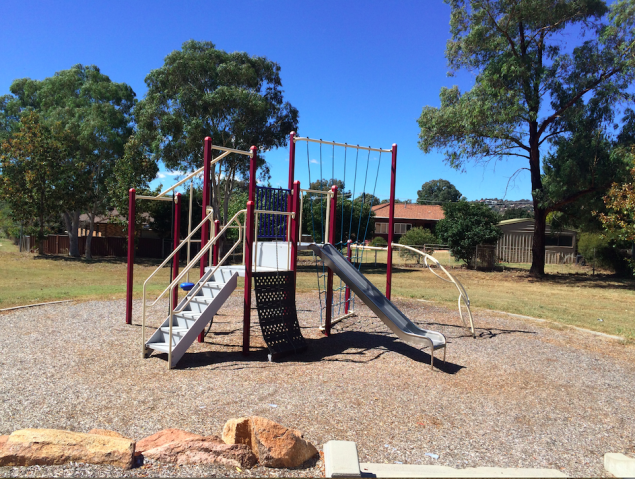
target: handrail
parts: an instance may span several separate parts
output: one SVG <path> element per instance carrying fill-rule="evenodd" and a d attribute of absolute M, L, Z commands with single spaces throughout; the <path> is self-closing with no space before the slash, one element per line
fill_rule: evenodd
<path fill-rule="evenodd" d="M 468 328 L 464 317 L 463 316 L 461 305 L 461 301 L 462 299 L 469 314 L 470 325 L 469 328 L 474 338 L 475 336 L 475 332 L 473 322 L 473 318 L 470 307 L 470 301 L 464 286 L 442 266 L 438 260 L 432 256 L 426 253 L 409 246 L 396 243 L 392 243 L 392 246 L 406 249 L 424 256 L 424 261 L 427 269 L 440 279 L 455 285 L 459 293 L 458 304 L 459 315 L 465 327 Z M 357 249 L 362 249 L 387 251 L 388 247 L 375 247 L 362 245 L 362 246 L 353 244 L 351 247 Z M 428 260 L 433 261 L 450 279 L 443 278 L 430 267 Z"/>
<path fill-rule="evenodd" d="M 167 291 L 171 291 L 178 283 L 189 271 L 210 249 L 230 226 L 230 224 L 234 222 L 238 223 L 239 229 L 239 236 L 238 240 L 226 255 L 221 260 L 212 274 L 218 269 L 241 241 L 243 228 L 237 218 L 241 214 L 243 214 L 248 210 L 244 209 L 239 211 L 232 217 L 221 231 L 202 248 L 199 252 L 186 266 L 183 270 L 158 297 L 151 306 L 157 303 L 164 295 Z M 142 334 L 142 351 L 144 355 L 146 351 L 145 340 L 146 299 L 146 287 L 147 283 L 159 268 L 144 282 L 143 293 Z M 169 363 L 171 366 L 172 336 L 172 328 L 173 316 L 172 293 L 169 297 L 170 312 L 168 350 Z M 190 297 L 187 302 L 183 305 L 183 309 L 187 305 L 198 291 L 203 287 L 200 283 L 194 291 L 189 293 Z M 191 234 L 195 233 L 202 224 L 212 216 L 214 212 L 210 212 L 194 231 Z M 170 259 L 168 257 L 164 264 Z M 184 240 L 181 244 L 185 244 Z M 175 312 L 181 312 L 181 310 Z"/>

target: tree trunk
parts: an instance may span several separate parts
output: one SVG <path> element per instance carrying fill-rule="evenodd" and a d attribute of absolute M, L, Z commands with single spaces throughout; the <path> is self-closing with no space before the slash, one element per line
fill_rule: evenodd
<path fill-rule="evenodd" d="M 65 211 L 63 215 L 66 227 L 69 237 L 69 256 L 76 257 L 80 257 L 78 236 L 79 222 L 79 211 L 75 211 L 71 212 Z"/>
<path fill-rule="evenodd" d="M 92 253 L 91 249 L 94 230 L 94 226 L 95 214 L 93 213 L 88 213 L 89 219 L 89 231 L 88 235 L 86 239 L 85 256 L 86 259 L 92 259 Z"/>
<path fill-rule="evenodd" d="M 540 194 L 543 188 L 541 176 L 540 163 L 539 138 L 537 131 L 537 122 L 531 122 L 529 143 L 530 151 L 530 167 L 534 213 L 534 231 L 532 249 L 532 264 L 530 270 L 530 275 L 534 277 L 540 277 L 544 276 L 545 254 L 545 242 L 546 220 L 547 212 L 544 208 L 540 206 L 542 199 Z"/>

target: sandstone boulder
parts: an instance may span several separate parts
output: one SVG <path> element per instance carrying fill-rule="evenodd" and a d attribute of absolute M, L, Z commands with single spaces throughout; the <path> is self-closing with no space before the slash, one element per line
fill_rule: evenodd
<path fill-rule="evenodd" d="M 60 465 L 70 462 L 77 462 L 93 464 L 105 464 L 128 468 L 132 467 L 135 448 L 135 443 L 129 439 L 51 429 L 25 429 L 13 432 L 8 438 L 0 451 L 0 466 Z"/>
<path fill-rule="evenodd" d="M 124 438 L 129 439 L 127 438 L 121 434 L 115 431 L 103 429 L 96 428 L 89 431 L 88 434 L 93 434 L 112 437 Z"/>
<path fill-rule="evenodd" d="M 1 451 L 7 441 L 9 437 L 9 435 L 0 435 L 0 451 Z"/>
<path fill-rule="evenodd" d="M 193 439 L 202 439 L 203 436 L 191 433 L 190 432 L 178 429 L 165 429 L 143 439 L 136 443 L 135 454 L 137 455 L 146 454 L 144 452 L 173 442 L 181 442 Z"/>
<path fill-rule="evenodd" d="M 257 463 L 257 459 L 249 446 L 242 444 L 226 444 L 218 436 L 211 436 L 198 439 L 191 439 L 183 441 L 171 442 L 144 452 L 144 458 L 166 463 L 172 463 L 182 465 L 217 464 L 232 467 L 251 468 Z"/>
<path fill-rule="evenodd" d="M 243 418 L 231 419 L 227 421 L 223 429 L 222 438 L 225 443 L 230 444 L 244 444 L 251 445 L 251 433 L 250 418 L 244 416 Z"/>
<path fill-rule="evenodd" d="M 309 442 L 304 439 L 300 431 L 288 428 L 262 417 L 254 416 L 248 418 L 233 419 L 227 422 L 223 431 L 223 440 L 230 444 L 248 444 L 262 466 L 274 468 L 283 468 L 298 467 L 311 458 L 318 454 L 317 449 Z M 246 439 L 247 430 L 250 437 L 248 443 Z"/>

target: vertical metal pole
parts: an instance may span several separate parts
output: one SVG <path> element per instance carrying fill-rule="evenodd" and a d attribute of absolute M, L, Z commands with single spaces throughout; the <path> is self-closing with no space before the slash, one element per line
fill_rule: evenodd
<path fill-rule="evenodd" d="M 218 246 L 218 242 L 216 242 L 213 246 L 212 261 L 214 266 L 218 265 L 219 250 Z M 218 219 L 214 221 L 213 232 L 213 237 L 217 237 L 216 236 L 220 230 L 220 222 Z"/>
<path fill-rule="evenodd" d="M 296 133 L 292 131 L 289 136 L 289 168 L 288 189 L 291 191 L 294 187 L 294 179 L 295 157 L 295 141 L 294 141 Z M 294 211 L 295 196 L 288 196 L 288 203 L 287 212 L 291 212 Z M 289 238 L 287 238 L 287 241 L 294 241 Z"/>
<path fill-rule="evenodd" d="M 298 246 L 300 235 L 300 229 L 299 231 L 300 221 L 299 217 L 300 213 L 300 181 L 295 181 L 293 184 L 293 190 L 292 199 L 293 205 L 290 211 L 294 212 L 294 217 L 290 218 L 291 224 L 291 232 L 290 234 L 291 238 L 290 242 L 291 254 L 291 259 L 290 270 L 294 272 L 294 284 L 296 283 L 298 250 Z"/>
<path fill-rule="evenodd" d="M 329 336 L 330 334 L 332 315 L 333 289 L 333 271 L 328 267 L 327 274 L 326 303 L 326 309 L 324 331 L 325 336 Z M 337 205 L 337 185 L 333 185 L 331 189 L 332 195 L 332 199 L 330 202 L 329 231 L 328 241 L 332 246 L 335 241 L 335 225 Z"/>
<path fill-rule="evenodd" d="M 191 232 L 192 220 L 193 193 L 193 179 L 190 184 L 189 202 L 188 219 L 188 238 Z M 189 265 L 190 260 L 191 256 L 191 239 L 188 239 L 187 250 L 187 264 Z M 189 282 L 190 278 L 189 279 L 190 273 L 188 269 L 186 281 Z"/>
<path fill-rule="evenodd" d="M 243 341 L 243 346 L 242 351 L 243 355 L 248 355 L 250 346 L 250 332 L 251 298 L 253 242 L 254 238 L 255 208 L 254 202 L 256 183 L 257 155 L 257 148 L 253 145 L 250 150 L 252 154 L 250 165 L 249 188 L 249 199 L 247 203 L 247 209 L 245 221 L 245 274 L 244 297 Z"/>
<path fill-rule="evenodd" d="M 392 271 L 392 247 L 394 231 L 394 219 L 395 197 L 396 168 L 397 162 L 397 144 L 392 144 L 391 182 L 389 210 L 388 238 L 387 261 L 386 297 L 387 299 L 391 299 Z"/>
<path fill-rule="evenodd" d="M 126 324 L 131 324 L 132 316 L 133 279 L 134 261 L 134 239 L 136 210 L 136 192 L 134 188 L 129 190 L 128 233 L 128 244 L 127 267 L 127 278 L 126 301 L 126 311 L 125 318 Z"/>
<path fill-rule="evenodd" d="M 210 176 L 211 172 L 212 140 L 211 136 L 204 139 L 204 161 L 203 184 L 202 213 L 202 220 L 207 216 L 207 208 L 210 204 Z M 208 241 L 209 235 L 209 222 L 206 221 L 201 228 L 201 250 L 204 248 Z M 200 264 L 200 278 L 205 274 L 205 266 L 208 260 L 208 254 L 206 254 L 201 257 Z"/>
<path fill-rule="evenodd" d="M 173 250 L 177 249 L 180 243 L 180 233 L 181 211 L 181 193 L 177 193 L 175 197 L 174 208 L 174 235 Z M 174 254 L 173 261 L 173 269 L 172 282 L 178 276 L 179 270 L 179 253 Z M 178 286 L 172 289 L 172 303 L 176 308 L 178 305 L 178 297 L 179 290 Z"/>
<path fill-rule="evenodd" d="M 345 314 L 348 314 L 349 310 L 350 294 L 350 289 L 347 285 L 345 291 Z M 347 258 L 350 263 L 351 261 L 351 245 L 352 241 L 350 238 L 347 242 Z"/>
<path fill-rule="evenodd" d="M 248 355 L 250 346 L 250 325 L 251 303 L 252 262 L 252 247 L 254 231 L 254 213 L 255 209 L 253 201 L 248 201 L 245 222 L 245 274 L 244 297 L 244 309 L 243 332 L 243 347 L 242 351 L 243 355 Z"/>

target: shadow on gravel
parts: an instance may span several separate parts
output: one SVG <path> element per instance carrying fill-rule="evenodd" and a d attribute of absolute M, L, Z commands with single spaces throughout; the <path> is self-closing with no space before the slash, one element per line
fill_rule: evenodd
<path fill-rule="evenodd" d="M 430 360 L 430 354 L 410 346 L 387 334 L 383 334 L 353 331 L 343 331 L 332 335 L 328 338 L 306 339 L 308 347 L 307 351 L 278 360 L 272 363 L 268 362 L 268 349 L 253 347 L 249 356 L 243 356 L 240 351 L 218 351 L 190 352 L 186 353 L 177 366 L 177 369 L 189 369 L 207 367 L 214 369 L 241 369 L 271 367 L 288 367 L 325 361 L 359 363 L 369 363 L 388 353 L 398 353 L 425 367 L 429 368 Z M 434 365 L 436 370 L 449 374 L 455 374 L 465 367 L 449 362 L 444 364 L 442 360 L 443 352 L 438 351 L 435 355 Z M 206 337 L 206 342 L 214 343 L 212 335 Z M 156 356 L 167 361 L 167 354 L 162 354 Z"/>

